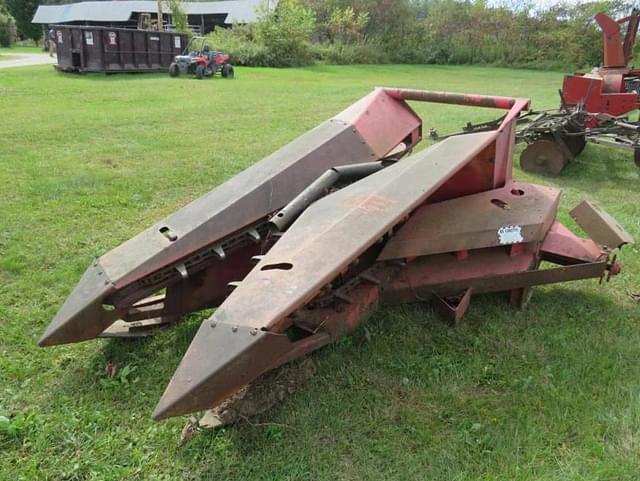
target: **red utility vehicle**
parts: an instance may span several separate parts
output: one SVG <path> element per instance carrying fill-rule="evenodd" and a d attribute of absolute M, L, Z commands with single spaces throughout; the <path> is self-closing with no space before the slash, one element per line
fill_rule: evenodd
<path fill-rule="evenodd" d="M 176 77 L 182 74 L 190 74 L 199 79 L 206 77 L 213 77 L 218 71 L 225 78 L 234 78 L 234 68 L 230 62 L 230 56 L 223 52 L 211 50 L 209 45 L 205 44 L 206 37 L 193 37 L 185 49 L 184 53 L 175 57 L 169 68 L 169 76 Z M 200 42 L 199 48 L 192 50 L 193 46 L 195 42 Z"/>

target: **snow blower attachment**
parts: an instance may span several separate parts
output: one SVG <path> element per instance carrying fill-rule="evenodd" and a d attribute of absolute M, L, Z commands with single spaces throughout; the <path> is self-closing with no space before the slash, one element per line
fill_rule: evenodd
<path fill-rule="evenodd" d="M 539 174 L 557 175 L 582 152 L 588 142 L 631 151 L 635 162 L 640 168 L 640 122 L 629 119 L 628 115 L 640 107 L 640 70 L 629 67 L 640 22 L 640 10 L 634 9 L 629 16 L 616 20 L 603 13 L 596 14 L 595 19 L 602 31 L 604 64 L 588 73 L 579 73 L 565 76 L 560 94 L 562 106 L 557 110 L 528 113 L 520 117 L 517 139 L 527 144 L 520 158 L 520 165 L 523 170 Z M 626 34 L 622 36 L 621 28 L 626 24 Z"/>
<path fill-rule="evenodd" d="M 148 335 L 191 312 L 217 306 L 213 315 L 203 322 L 152 416 L 157 419 L 213 408 L 267 371 L 304 355 L 355 329 L 378 305 L 430 300 L 452 321 L 461 319 L 474 293 L 505 291 L 516 306 L 526 305 L 531 286 L 591 278 L 608 278 L 620 270 L 612 251 L 633 240 L 609 215 L 586 201 L 571 212 L 577 222 L 594 240 L 578 238 L 555 219 L 561 192 L 556 189 L 516 181 L 511 178 L 516 119 L 529 100 L 398 89 L 378 88 L 343 112 L 102 257 L 88 269 L 39 342 L 43 346 L 75 342 L 98 337 Z M 406 101 L 423 101 L 505 109 L 507 113 L 495 129 L 451 137 L 412 155 L 411 150 L 421 139 L 422 122 Z M 542 260 L 556 265 L 539 270 Z"/>

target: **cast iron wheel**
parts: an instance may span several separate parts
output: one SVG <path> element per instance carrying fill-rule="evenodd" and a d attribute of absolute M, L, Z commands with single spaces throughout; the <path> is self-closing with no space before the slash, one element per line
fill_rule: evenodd
<path fill-rule="evenodd" d="M 222 77 L 224 78 L 233 79 L 234 77 L 234 69 L 232 65 L 230 64 L 224 64 L 222 68 Z"/>
<path fill-rule="evenodd" d="M 520 166 L 524 171 L 538 174 L 555 175 L 559 175 L 569 161 L 564 155 L 562 148 L 553 140 L 545 138 L 541 138 L 528 145 L 522 153 L 520 157 Z"/>
<path fill-rule="evenodd" d="M 174 62 L 175 63 L 171 63 L 169 67 L 169 74 L 171 77 L 175 77 L 179 76 L 180 72 L 178 65 Z"/>
<path fill-rule="evenodd" d="M 197 65 L 195 72 L 195 75 L 197 79 L 201 79 L 204 77 L 205 71 L 205 67 L 202 65 Z"/>

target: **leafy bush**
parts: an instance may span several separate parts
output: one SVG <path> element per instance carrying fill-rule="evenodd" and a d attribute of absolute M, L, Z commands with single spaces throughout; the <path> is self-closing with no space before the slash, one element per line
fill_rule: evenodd
<path fill-rule="evenodd" d="M 175 31 L 189 34 L 192 32 L 189 28 L 188 21 L 188 17 L 182 0 L 166 0 L 166 3 L 169 8 L 174 26 Z"/>
<path fill-rule="evenodd" d="M 224 51 L 230 54 L 233 62 L 239 65 L 254 66 L 281 67 L 300 66 L 312 64 L 314 59 L 310 39 L 315 26 L 315 18 L 311 10 L 302 6 L 298 0 L 281 0 L 275 10 L 261 10 L 257 24 L 251 25 L 238 25 L 230 29 L 216 28 L 208 37 L 213 48 Z"/>
<path fill-rule="evenodd" d="M 301 5 L 298 0 L 280 0 L 275 10 L 266 12 L 257 24 L 257 31 L 260 39 L 266 48 L 267 62 L 269 66 L 280 67 L 301 66 L 313 63 L 313 58 L 310 40 L 315 27 L 315 16 L 312 10 Z"/>
<path fill-rule="evenodd" d="M 254 26 L 248 25 L 239 25 L 230 29 L 216 28 L 215 31 L 208 35 L 208 41 L 214 49 L 223 51 L 230 54 L 232 62 L 237 65 L 250 66 L 268 66 L 268 57 L 266 48 L 256 35 Z"/>
<path fill-rule="evenodd" d="M 21 35 L 34 40 L 37 43 L 42 37 L 42 26 L 31 22 L 40 2 L 39 0 L 6 0 L 6 5 L 9 11 L 15 20 L 16 28 Z"/>
<path fill-rule="evenodd" d="M 448 64 L 485 64 L 534 68 L 558 68 L 564 70 L 594 66 L 602 61 L 601 33 L 592 18 L 596 12 L 606 11 L 615 18 L 628 13 L 631 4 L 623 0 L 606 0 L 577 5 L 561 2 L 541 8 L 524 1 L 514 10 L 481 0 L 395 0 L 391 3 L 371 0 L 281 0 L 275 9 L 262 11 L 258 22 L 251 26 L 237 26 L 229 30 L 219 29 L 211 35 L 214 47 L 228 51 L 239 65 L 285 67 L 311 64 L 314 60 L 337 64 L 369 63 Z"/>
<path fill-rule="evenodd" d="M 15 42 L 16 36 L 16 26 L 15 21 L 11 15 L 7 13 L 0 11 L 0 47 L 9 47 Z"/>
<path fill-rule="evenodd" d="M 365 43 L 347 44 L 340 42 L 334 43 L 326 43 L 314 45 L 314 58 L 325 63 L 342 65 L 353 64 L 371 64 L 388 63 L 389 60 L 383 47 L 376 43 Z"/>
<path fill-rule="evenodd" d="M 353 8 L 350 6 L 345 8 L 334 8 L 331 12 L 326 27 L 326 34 L 332 42 L 351 43 L 362 41 L 364 31 L 369 21 L 369 12 L 361 12 L 356 14 Z"/>

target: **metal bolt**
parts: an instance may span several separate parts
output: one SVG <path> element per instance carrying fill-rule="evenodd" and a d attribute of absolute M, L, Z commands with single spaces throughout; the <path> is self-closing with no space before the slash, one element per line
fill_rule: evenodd
<path fill-rule="evenodd" d="M 256 336 L 257 334 L 257 329 L 255 328 L 251 330 L 250 333 L 252 336 Z"/>
<path fill-rule="evenodd" d="M 234 332 L 234 333 L 238 331 L 238 327 L 237 326 L 233 326 L 232 328 L 232 332 Z"/>
<path fill-rule="evenodd" d="M 105 279 L 104 284 L 107 285 L 109 284 L 109 280 Z"/>
<path fill-rule="evenodd" d="M 211 322 L 210 326 L 212 327 L 210 328 L 215 328 L 217 324 L 215 323 L 217 322 Z"/>

